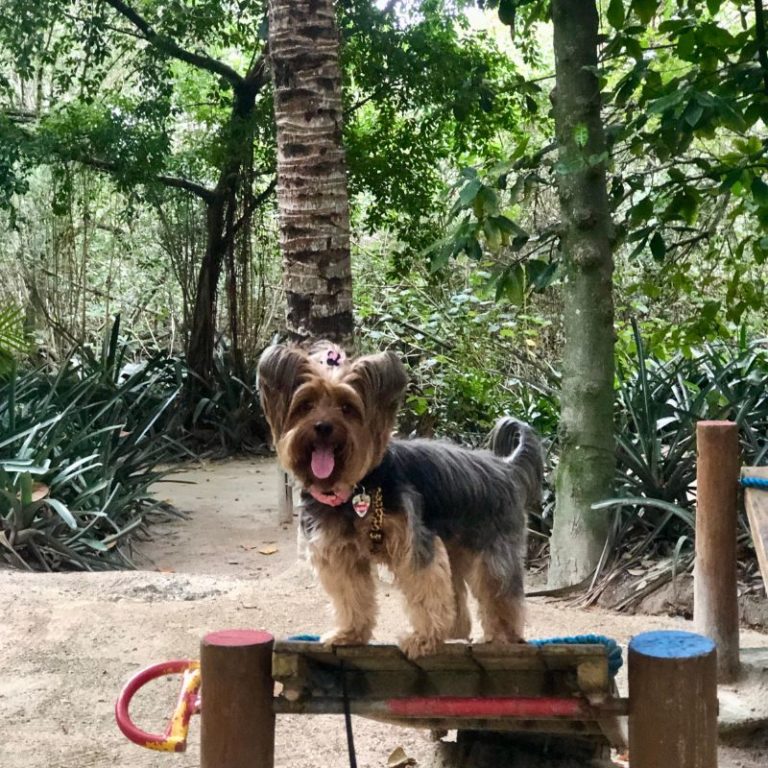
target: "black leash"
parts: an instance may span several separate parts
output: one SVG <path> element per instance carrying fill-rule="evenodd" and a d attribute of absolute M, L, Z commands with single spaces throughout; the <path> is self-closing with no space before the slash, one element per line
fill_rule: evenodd
<path fill-rule="evenodd" d="M 341 674 L 343 701 L 343 707 L 346 733 L 350 768 L 357 768 L 356 754 L 355 751 L 351 717 L 350 705 L 348 693 L 346 671 L 343 661 L 340 668 Z"/>

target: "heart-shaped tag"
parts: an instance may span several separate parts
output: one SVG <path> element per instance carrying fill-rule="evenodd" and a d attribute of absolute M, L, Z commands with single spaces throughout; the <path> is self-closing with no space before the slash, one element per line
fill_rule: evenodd
<path fill-rule="evenodd" d="M 367 493 L 363 492 L 354 496 L 352 500 L 352 505 L 354 510 L 360 518 L 365 516 L 370 508 L 371 500 L 370 496 Z"/>

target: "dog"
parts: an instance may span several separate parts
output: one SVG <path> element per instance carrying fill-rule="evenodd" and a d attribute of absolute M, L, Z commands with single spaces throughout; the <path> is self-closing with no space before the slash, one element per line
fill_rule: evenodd
<path fill-rule="evenodd" d="M 321 639 L 331 645 L 367 644 L 371 639 L 377 616 L 375 566 L 386 564 L 403 594 L 413 632 L 400 640 L 400 647 L 410 659 L 434 653 L 447 639 L 470 639 L 471 623 L 467 603 L 467 585 L 478 601 L 485 643 L 523 643 L 524 564 L 527 510 L 540 502 L 543 468 L 540 439 L 529 426 L 508 416 L 498 421 L 489 438 L 489 450 L 469 450 L 450 443 L 423 439 L 400 440 L 391 438 L 408 379 L 405 367 L 394 353 L 385 352 L 352 359 L 326 341 L 306 349 L 284 345 L 271 345 L 261 356 L 258 369 L 260 399 L 280 461 L 302 486 L 301 528 L 307 539 L 310 560 L 333 604 L 336 628 Z"/>

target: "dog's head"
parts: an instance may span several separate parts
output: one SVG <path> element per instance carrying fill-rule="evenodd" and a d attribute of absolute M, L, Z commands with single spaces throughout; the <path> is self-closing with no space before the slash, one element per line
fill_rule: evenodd
<path fill-rule="evenodd" d="M 330 344 L 318 343 L 308 351 L 292 346 L 274 345 L 262 354 L 258 369 L 260 395 L 263 409 L 271 428 L 274 442 L 280 461 L 315 497 L 331 505 L 343 503 L 350 497 L 357 483 L 381 461 L 393 430 L 398 409 L 407 384 L 407 375 L 404 366 L 394 354 L 386 352 L 350 360 Z"/>

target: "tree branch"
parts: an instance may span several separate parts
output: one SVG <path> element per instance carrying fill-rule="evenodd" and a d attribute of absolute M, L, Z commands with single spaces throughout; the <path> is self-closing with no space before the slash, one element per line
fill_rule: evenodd
<path fill-rule="evenodd" d="M 203 185 L 188 179 L 164 175 L 152 176 L 149 181 L 156 182 L 168 187 L 180 189 L 191 193 L 208 203 L 212 202 L 217 196 L 215 191 Z M 95 158 L 81 157 L 77 157 L 75 160 L 89 167 L 109 173 L 114 173 L 117 169 L 117 164 Z"/>
<path fill-rule="evenodd" d="M 251 195 L 245 206 L 246 209 L 243 215 L 233 225 L 231 234 L 233 237 L 246 222 L 251 213 L 261 206 L 274 191 L 277 183 L 277 178 L 275 175 L 264 190 L 256 196 Z"/>
<path fill-rule="evenodd" d="M 169 55 L 193 66 L 219 75 L 235 86 L 241 86 L 244 80 L 241 75 L 224 63 L 203 54 L 194 53 L 183 48 L 169 38 L 155 31 L 148 21 L 129 5 L 121 0 L 106 0 L 107 4 L 129 21 L 142 33 L 144 39 L 159 50 Z"/>

